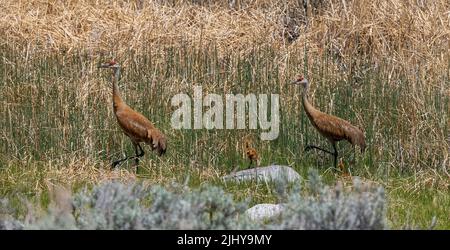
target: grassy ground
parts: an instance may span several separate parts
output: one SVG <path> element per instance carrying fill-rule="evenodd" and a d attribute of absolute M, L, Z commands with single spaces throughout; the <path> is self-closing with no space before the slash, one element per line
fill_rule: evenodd
<path fill-rule="evenodd" d="M 322 111 L 345 118 L 365 131 L 368 148 L 364 154 L 357 154 L 355 163 L 351 146 L 344 141 L 338 144 L 345 165 L 365 181 L 378 183 L 386 188 L 389 200 L 388 217 L 393 229 L 411 226 L 428 227 L 436 216 L 436 228 L 450 229 L 449 131 L 450 127 L 450 63 L 445 42 L 450 33 L 446 25 L 446 3 L 438 1 L 428 7 L 396 3 L 394 7 L 373 3 L 364 6 L 358 1 L 342 7 L 342 1 L 332 1 L 335 5 L 308 9 L 304 14 L 299 6 L 293 6 L 283 13 L 283 6 L 269 1 L 254 2 L 235 11 L 220 5 L 201 7 L 195 4 L 185 3 L 159 5 L 155 2 L 140 9 L 134 5 L 95 6 L 81 1 L 68 4 L 62 17 L 56 5 L 27 7 L 11 1 L 5 3 L 2 20 L 9 20 L 10 25 L 0 27 L 3 31 L 0 47 L 0 195 L 14 200 L 19 207 L 24 197 L 47 204 L 49 185 L 64 185 L 76 189 L 106 180 L 135 181 L 167 185 L 173 182 L 187 182 L 193 187 L 208 183 L 220 185 L 240 199 L 251 196 L 253 203 L 276 202 L 277 198 L 268 186 L 251 184 L 233 185 L 222 183 L 219 178 L 237 166 L 246 167 L 242 137 L 251 133 L 254 144 L 262 158 L 261 166 L 273 163 L 291 165 L 304 177 L 309 167 L 317 168 L 328 183 L 349 181 L 330 172 L 332 158 L 317 152 L 303 153 L 304 146 L 311 143 L 328 147 L 327 143 L 312 127 L 301 107 L 299 88 L 287 84 L 298 72 L 306 75 L 311 83 L 310 100 Z M 204 93 L 280 94 L 281 118 L 280 136 L 274 141 L 259 141 L 260 130 L 173 130 L 169 121 L 175 108 L 170 105 L 171 98 L 178 93 L 192 94 L 194 85 L 202 85 Z M 128 104 L 148 117 L 167 135 L 169 142 L 167 154 L 161 159 L 148 152 L 142 162 L 139 174 L 134 176 L 131 162 L 114 171 L 109 170 L 110 162 L 133 150 L 130 141 L 120 132 L 112 112 L 110 72 L 97 69 L 97 64 L 114 57 L 124 66 L 120 87 L 124 98 Z M 297 40 L 287 42 L 284 30 L 300 28 Z M 117 17 L 111 21 L 98 14 L 102 11 Z M 281 21 L 286 15 L 297 21 L 292 24 Z M 17 14 L 16 22 L 12 22 L 9 13 Z M 69 18 L 77 13 L 87 19 Z M 99 30 L 111 35 L 92 35 Z M 97 37 L 95 44 L 86 37 Z"/>

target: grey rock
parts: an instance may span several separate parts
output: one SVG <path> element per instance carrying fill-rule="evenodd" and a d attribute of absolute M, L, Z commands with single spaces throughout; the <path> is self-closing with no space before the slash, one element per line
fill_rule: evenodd
<path fill-rule="evenodd" d="M 256 221 L 260 221 L 272 218 L 278 216 L 284 211 L 285 207 L 283 204 L 258 204 L 246 210 L 245 214 L 251 219 Z"/>
<path fill-rule="evenodd" d="M 260 167 L 238 171 L 234 173 L 222 177 L 224 181 L 244 181 L 255 180 L 269 182 L 274 181 L 295 182 L 299 180 L 300 176 L 295 170 L 290 167 L 281 165 L 270 165 L 272 166 Z"/>

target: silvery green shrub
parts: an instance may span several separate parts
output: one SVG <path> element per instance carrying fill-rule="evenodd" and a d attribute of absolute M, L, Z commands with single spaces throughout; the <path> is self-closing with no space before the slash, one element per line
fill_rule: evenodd
<path fill-rule="evenodd" d="M 45 216 L 29 216 L 27 222 L 22 223 L 10 217 L 0 217 L 0 229 L 116 229 L 233 229 L 238 228 L 249 229 L 252 225 L 246 217 L 238 218 L 248 206 L 245 202 L 235 202 L 231 194 L 227 194 L 220 188 L 212 186 L 206 186 L 192 191 L 174 190 L 170 191 L 159 186 L 145 188 L 139 184 L 128 185 L 117 182 L 109 182 L 96 186 L 91 190 L 86 189 L 74 195 L 70 209 L 62 209 L 52 203 Z"/>
<path fill-rule="evenodd" d="M 220 188 L 212 186 L 207 186 L 192 192 L 179 193 L 169 192 L 165 189 L 161 187 L 152 188 L 152 204 L 149 208 L 147 214 L 142 221 L 145 228 L 158 229 L 249 229 L 253 227 L 249 222 L 248 218 L 238 216 L 244 213 L 248 205 L 244 202 L 235 202 L 230 194 L 228 194 Z"/>
<path fill-rule="evenodd" d="M 268 225 L 269 228 L 278 229 L 342 230 L 351 229 L 386 229 L 385 214 L 385 197 L 384 190 L 380 187 L 371 187 L 367 185 L 363 185 L 358 178 L 354 179 L 353 188 L 352 192 L 344 192 L 342 185 L 337 185 L 332 188 L 323 184 L 318 175 L 315 171 L 310 171 L 309 178 L 309 182 L 306 189 L 303 193 L 298 189 L 289 195 L 289 200 L 286 204 L 279 223 Z"/>
<path fill-rule="evenodd" d="M 0 229 L 158 229 L 382 229 L 386 228 L 385 217 L 385 199 L 383 189 L 378 187 L 369 188 L 356 180 L 351 191 L 346 191 L 340 186 L 331 187 L 323 184 L 316 171 L 311 171 L 306 186 L 302 188 L 299 184 L 290 189 L 282 183 L 275 184 L 274 193 L 282 196 L 279 200 L 284 203 L 285 209 L 278 218 L 267 221 L 251 221 L 244 213 L 249 206 L 248 201 L 236 202 L 231 195 L 221 188 L 210 185 L 191 190 L 186 187 L 176 187 L 166 188 L 158 186 L 145 187 L 140 184 L 124 184 L 117 182 L 107 182 L 94 187 L 90 190 L 86 189 L 73 195 L 70 199 L 70 206 L 50 206 L 46 214 L 38 216 L 34 215 L 25 222 L 15 219 L 10 216 L 0 216 Z M 2 210 L 0 215 L 9 213 Z"/>
<path fill-rule="evenodd" d="M 14 213 L 14 209 L 12 209 L 9 203 L 6 199 L 0 199 L 0 230 L 16 230 L 23 229 L 23 225 L 20 221 L 13 218 L 11 214 Z"/>
<path fill-rule="evenodd" d="M 142 217 L 145 216 L 146 208 L 141 205 L 141 201 L 147 199 L 149 194 L 141 185 L 135 184 L 128 185 L 117 182 L 109 182 L 95 187 L 90 191 L 86 189 L 74 196 L 73 204 L 76 227 L 80 229 L 142 229 L 141 225 Z"/>
<path fill-rule="evenodd" d="M 96 187 L 91 191 L 84 191 L 75 195 L 73 204 L 76 227 L 80 229 L 222 229 L 251 228 L 246 217 L 238 219 L 239 215 L 243 213 L 248 206 L 244 202 L 236 203 L 231 195 L 226 193 L 220 188 L 212 186 L 202 187 L 198 190 L 186 191 L 170 191 L 159 186 L 145 188 L 138 184 L 132 185 L 127 185 L 116 182 L 111 182 Z"/>

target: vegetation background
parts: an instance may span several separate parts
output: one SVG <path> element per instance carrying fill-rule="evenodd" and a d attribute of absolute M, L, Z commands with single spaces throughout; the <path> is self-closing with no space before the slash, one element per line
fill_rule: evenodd
<path fill-rule="evenodd" d="M 326 182 L 352 185 L 351 181 L 329 171 L 333 160 L 326 155 L 303 152 L 304 146 L 310 143 L 329 146 L 311 125 L 301 108 L 299 88 L 287 84 L 298 73 L 306 75 L 311 83 L 310 99 L 319 110 L 345 118 L 365 131 L 368 150 L 353 161 L 352 147 L 345 142 L 338 145 L 345 164 L 355 176 L 384 187 L 388 198 L 388 222 L 394 229 L 411 226 L 427 227 L 435 217 L 437 228 L 450 228 L 450 4 L 447 0 L 424 1 L 379 0 L 283 1 L 268 0 L 198 1 L 194 0 L 106 1 L 69 0 L 65 1 L 20 1 L 2 0 L 0 6 L 0 196 L 8 198 L 24 213 L 23 197 L 45 206 L 49 201 L 49 187 L 61 185 L 74 190 L 109 180 L 166 185 L 187 182 L 193 188 L 207 183 L 222 186 L 238 200 L 252 196 L 252 203 L 276 202 L 276 195 L 263 184 L 225 185 L 219 178 L 238 166 L 245 168 L 248 163 L 243 152 L 242 137 L 248 134 L 253 135 L 254 146 L 260 154 L 262 166 L 273 163 L 290 165 L 304 176 L 309 168 L 316 168 Z M 170 105 L 171 97 L 181 92 L 192 94 L 192 85 L 201 85 L 205 93 L 279 93 L 281 102 L 281 126 L 279 139 L 272 141 L 258 141 L 259 130 L 173 130 L 170 125 L 170 117 L 175 108 Z M 96 65 L 115 57 L 123 66 L 123 77 L 119 87 L 128 105 L 144 114 L 168 136 L 168 153 L 162 159 L 149 152 L 141 163 L 141 172 L 136 176 L 130 163 L 113 172 L 109 168 L 111 161 L 133 150 L 130 142 L 119 130 L 112 111 L 110 73 L 98 70 Z"/>

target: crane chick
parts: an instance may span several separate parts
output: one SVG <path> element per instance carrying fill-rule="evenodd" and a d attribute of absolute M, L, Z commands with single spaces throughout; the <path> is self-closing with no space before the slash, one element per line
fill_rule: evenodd
<path fill-rule="evenodd" d="M 338 168 L 340 172 L 343 177 L 350 177 L 350 173 L 349 172 L 346 168 L 342 158 L 339 159 Z"/>
<path fill-rule="evenodd" d="M 142 142 L 150 145 L 152 150 L 156 150 L 159 156 L 163 155 L 166 151 L 166 147 L 167 141 L 165 135 L 152 124 L 148 119 L 138 112 L 129 107 L 121 98 L 118 86 L 118 82 L 120 79 L 120 72 L 121 68 L 119 64 L 113 61 L 99 65 L 99 68 L 108 68 L 113 70 L 112 80 L 113 86 L 112 90 L 113 100 L 113 110 L 118 123 L 125 135 L 129 137 L 133 144 L 135 149 L 135 156 L 129 157 L 112 162 L 112 168 L 115 168 L 120 163 L 129 159 L 135 159 L 136 167 L 136 174 L 138 170 L 139 158 L 145 155 L 140 143 Z"/>
<path fill-rule="evenodd" d="M 249 138 L 245 138 L 244 140 L 245 152 L 248 159 L 250 160 L 249 167 L 250 168 L 254 162 L 256 165 L 257 168 L 259 164 L 259 157 L 257 151 L 251 145 L 251 141 Z"/>
<path fill-rule="evenodd" d="M 332 115 L 326 114 L 318 110 L 311 105 L 308 99 L 309 81 L 300 75 L 290 83 L 302 86 L 303 90 L 302 95 L 302 101 L 304 109 L 311 123 L 321 135 L 328 139 L 328 141 L 333 145 L 334 152 L 329 151 L 314 145 L 308 145 L 304 150 L 317 149 L 325 152 L 334 156 L 334 167 L 336 168 L 337 164 L 338 152 L 336 146 L 336 142 L 343 140 L 350 142 L 353 146 L 358 145 L 363 153 L 366 147 L 364 133 L 358 128 L 347 121 Z"/>

